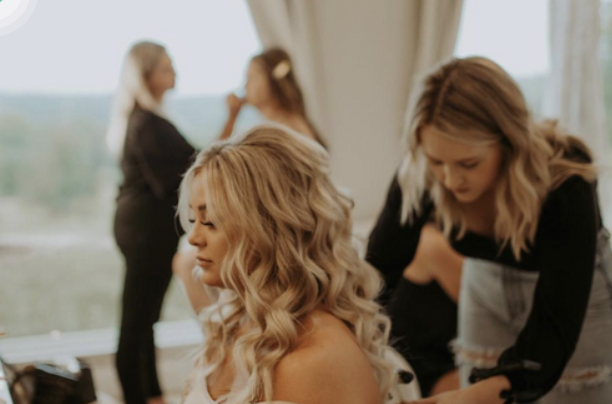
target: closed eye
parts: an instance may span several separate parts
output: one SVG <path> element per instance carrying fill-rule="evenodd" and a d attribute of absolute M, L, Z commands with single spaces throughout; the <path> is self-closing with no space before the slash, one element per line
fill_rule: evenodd
<path fill-rule="evenodd" d="M 460 163 L 461 167 L 468 169 L 470 169 L 474 168 L 479 165 L 479 162 L 472 162 L 468 163 Z"/>
<path fill-rule="evenodd" d="M 208 221 L 200 221 L 200 225 L 201 223 L 204 227 L 205 226 L 213 228 L 215 227 L 213 223 Z M 195 224 L 196 220 L 194 219 L 188 219 L 188 222 L 191 224 Z"/>

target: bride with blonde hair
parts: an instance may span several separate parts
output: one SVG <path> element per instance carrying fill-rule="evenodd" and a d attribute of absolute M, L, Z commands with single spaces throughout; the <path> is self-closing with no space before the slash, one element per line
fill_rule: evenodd
<path fill-rule="evenodd" d="M 275 401 L 309 404 L 362 404 L 384 403 L 393 380 L 393 367 L 385 357 L 388 353 L 389 321 L 374 300 L 381 287 L 381 281 L 375 270 L 362 260 L 352 242 L 351 200 L 339 192 L 330 180 L 327 153 L 319 144 L 285 127 L 266 125 L 254 129 L 242 137 L 219 143 L 200 153 L 182 181 L 178 211 L 190 243 L 197 248 L 197 276 L 207 289 L 219 291 L 218 298 L 208 297 L 215 303 L 198 313 L 206 335 L 205 344 L 187 385 L 186 403 L 247 403 Z"/>

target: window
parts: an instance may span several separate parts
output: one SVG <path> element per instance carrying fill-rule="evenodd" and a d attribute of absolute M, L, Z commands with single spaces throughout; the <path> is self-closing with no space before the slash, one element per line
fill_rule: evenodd
<path fill-rule="evenodd" d="M 488 57 L 500 65 L 511 74 L 521 87 L 529 105 L 535 115 L 539 113 L 542 102 L 545 82 L 549 69 L 549 51 L 548 0 L 465 0 L 455 54 L 458 58 L 475 55 Z"/>
<path fill-rule="evenodd" d="M 601 33 L 599 46 L 600 56 L 600 64 L 602 76 L 605 116 L 607 120 L 606 124 L 607 130 L 608 147 L 607 154 L 608 158 L 602 158 L 603 167 L 600 168 L 602 173 L 599 187 L 604 221 L 608 229 L 612 228 L 612 167 L 610 163 L 612 160 L 612 119 L 609 118 L 612 116 L 612 0 L 601 0 L 600 6 L 601 26 Z"/>
<path fill-rule="evenodd" d="M 195 147 L 202 148 L 219 133 L 226 117 L 225 94 L 240 87 L 249 59 L 260 47 L 246 3 L 240 0 L 184 2 L 179 5 L 158 0 L 132 0 L 115 7 L 106 2 L 84 2 L 80 0 L 57 0 L 53 2 L 39 1 L 31 19 L 16 31 L 0 38 L 2 61 L 0 77 L 0 327 L 12 337 L 45 333 L 55 330 L 68 331 L 114 327 L 118 326 L 119 298 L 123 282 L 123 261 L 114 243 L 112 228 L 116 190 L 120 177 L 117 165 L 106 152 L 104 139 L 112 95 L 117 85 L 122 61 L 130 45 L 139 39 L 151 39 L 165 44 L 177 69 L 177 87 L 168 101 L 172 119 Z M 189 318 L 190 310 L 177 283 L 173 283 L 164 305 L 163 320 Z M 251 110 L 241 117 L 243 127 L 258 119 Z"/>
<path fill-rule="evenodd" d="M 601 27 L 600 50 L 600 56 L 601 68 L 603 79 L 603 88 L 605 103 L 606 117 L 612 117 L 612 0 L 601 0 Z M 608 119 L 607 125 L 608 133 L 608 138 L 612 143 L 612 120 Z"/>

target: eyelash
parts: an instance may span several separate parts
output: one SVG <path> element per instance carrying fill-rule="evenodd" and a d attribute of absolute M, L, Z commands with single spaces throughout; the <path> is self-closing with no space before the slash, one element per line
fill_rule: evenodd
<path fill-rule="evenodd" d="M 462 167 L 466 169 L 472 169 L 476 167 L 479 163 L 477 161 L 476 163 L 464 164 L 466 163 L 460 164 L 461 166 Z M 441 166 L 442 164 L 441 162 L 433 161 L 430 163 L 435 166 Z"/>
<path fill-rule="evenodd" d="M 215 227 L 213 223 L 211 222 L 200 222 L 202 225 L 211 227 Z M 188 222 L 191 224 L 195 224 L 195 219 L 188 219 Z"/>

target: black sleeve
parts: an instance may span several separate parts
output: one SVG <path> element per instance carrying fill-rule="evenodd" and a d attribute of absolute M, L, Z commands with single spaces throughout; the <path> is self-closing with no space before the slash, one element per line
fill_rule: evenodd
<path fill-rule="evenodd" d="M 541 370 L 536 372 L 521 371 L 507 374 L 514 391 L 538 390 L 541 396 L 550 391 L 559 380 L 576 346 L 584 320 L 591 290 L 595 263 L 597 236 L 600 225 L 595 187 L 581 178 L 572 177 L 551 194 L 542 211 L 536 242 L 537 248 L 541 250 L 540 274 L 535 292 L 533 306 L 526 324 L 514 345 L 504 352 L 500 359 L 499 366 L 524 359 L 539 362 L 542 366 Z"/>
<path fill-rule="evenodd" d="M 145 180 L 151 188 L 157 198 L 162 199 L 176 194 L 182 177 L 195 155 L 195 150 L 183 137 L 173 125 L 163 119 L 149 119 L 143 125 L 137 135 L 136 143 L 134 148 L 137 161 Z"/>
<path fill-rule="evenodd" d="M 426 222 L 432 209 L 432 204 L 428 202 L 426 197 L 423 201 L 423 212 L 410 223 L 401 224 L 402 192 L 395 175 L 390 186 L 385 204 L 375 226 L 370 235 L 365 259 L 380 272 L 385 282 L 385 286 L 379 300 L 382 304 L 386 304 L 393 290 L 397 284 L 404 270 L 410 263 L 414 257 L 419 240 L 421 229 Z"/>

